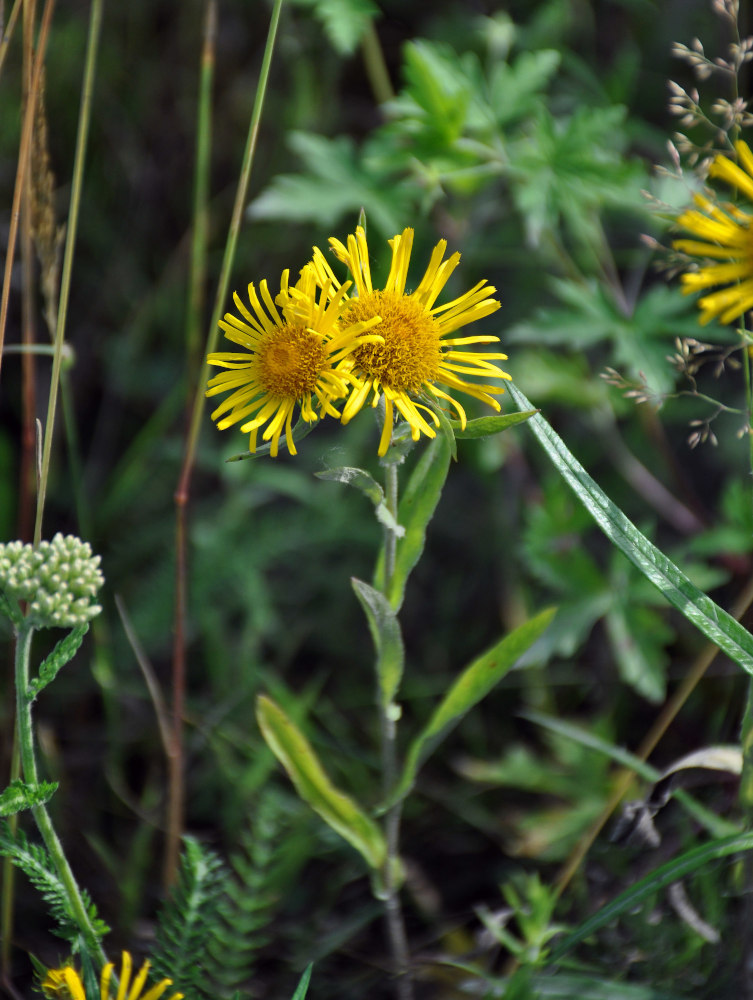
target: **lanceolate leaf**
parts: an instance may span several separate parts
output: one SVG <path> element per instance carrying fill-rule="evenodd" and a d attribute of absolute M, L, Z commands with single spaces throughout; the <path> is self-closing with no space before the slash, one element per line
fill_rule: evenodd
<path fill-rule="evenodd" d="M 545 630 L 555 613 L 555 609 L 547 609 L 517 628 L 466 668 L 452 686 L 423 729 L 413 741 L 409 748 L 403 773 L 389 802 L 394 802 L 405 796 L 410 791 L 420 767 L 439 743 L 470 709 L 483 699 L 523 654 Z"/>
<path fill-rule="evenodd" d="M 465 428 L 461 428 L 460 422 L 456 420 L 449 421 L 456 439 L 474 439 L 486 437 L 500 432 L 512 426 L 522 423 L 534 416 L 539 411 L 532 409 L 526 412 L 517 412 L 500 415 L 481 417 L 467 421 Z"/>
<path fill-rule="evenodd" d="M 699 870 L 709 863 L 725 856 L 753 849 L 753 833 L 746 833 L 716 840 L 684 853 L 670 862 L 652 871 L 583 923 L 554 950 L 550 960 L 558 961 L 580 942 L 609 924 L 622 914 L 632 910 L 665 887 Z"/>
<path fill-rule="evenodd" d="M 448 472 L 451 453 L 449 444 L 444 435 L 439 434 L 425 448 L 410 478 L 403 496 L 399 502 L 398 521 L 405 530 L 405 536 L 397 540 L 395 566 L 387 595 L 392 606 L 397 612 L 402 604 L 407 580 L 423 551 L 427 526 L 437 506 Z M 384 592 L 384 554 L 382 551 L 375 573 L 375 589 Z"/>
<path fill-rule="evenodd" d="M 309 742 L 292 721 L 273 700 L 260 695 L 257 701 L 257 717 L 263 736 L 275 755 L 285 768 L 301 798 L 342 837 L 360 852 L 372 869 L 380 869 L 386 857 L 386 844 L 379 828 L 352 799 L 336 788 L 329 779 Z"/>
<path fill-rule="evenodd" d="M 309 964 L 303 973 L 291 1000 L 303 1000 L 306 996 L 313 968 L 313 964 Z"/>
<path fill-rule="evenodd" d="M 577 461 L 543 416 L 537 415 L 531 418 L 529 425 L 560 473 L 606 535 L 644 574 L 662 593 L 664 597 L 698 628 L 702 633 L 749 673 L 753 673 L 753 635 L 701 591 L 657 548 L 646 538 L 605 494 Z M 510 394 L 520 410 L 531 409 L 530 401 L 513 385 L 509 384 Z"/>

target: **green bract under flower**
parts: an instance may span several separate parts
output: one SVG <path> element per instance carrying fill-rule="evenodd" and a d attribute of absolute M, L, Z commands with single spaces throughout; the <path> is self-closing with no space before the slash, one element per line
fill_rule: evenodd
<path fill-rule="evenodd" d="M 87 623 L 103 609 L 93 601 L 105 580 L 99 567 L 101 557 L 93 555 L 89 544 L 72 535 L 64 536 L 58 532 L 51 542 L 43 541 L 36 547 L 16 541 L 0 544 L 0 587 L 6 596 L 28 604 L 26 619 L 36 627 L 71 627 Z"/>

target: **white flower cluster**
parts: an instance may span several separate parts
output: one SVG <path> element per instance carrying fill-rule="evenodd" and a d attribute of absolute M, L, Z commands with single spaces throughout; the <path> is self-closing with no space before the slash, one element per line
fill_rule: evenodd
<path fill-rule="evenodd" d="M 16 541 L 0 544 L 0 587 L 8 597 L 28 602 L 27 620 L 37 627 L 71 627 L 88 622 L 103 609 L 92 601 L 105 580 L 99 567 L 101 557 L 93 555 L 89 544 L 72 535 L 64 536 L 58 532 L 51 542 L 43 541 L 36 547 Z"/>

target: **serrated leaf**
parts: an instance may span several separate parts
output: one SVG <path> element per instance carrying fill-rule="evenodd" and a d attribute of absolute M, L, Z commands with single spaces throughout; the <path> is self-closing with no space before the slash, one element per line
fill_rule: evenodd
<path fill-rule="evenodd" d="M 89 628 L 89 623 L 75 626 L 70 633 L 58 642 L 52 651 L 45 659 L 40 666 L 38 676 L 31 680 L 26 696 L 31 700 L 35 699 L 41 690 L 54 680 L 60 670 L 71 660 L 78 650 Z"/>
<path fill-rule="evenodd" d="M 436 508 L 448 473 L 451 453 L 449 445 L 444 435 L 439 435 L 427 445 L 414 469 L 398 507 L 398 520 L 405 530 L 405 535 L 396 543 L 395 565 L 387 594 L 388 600 L 397 612 L 402 604 L 407 580 L 423 551 L 427 527 Z M 385 594 L 384 579 L 384 549 L 379 557 L 375 574 L 374 588 Z"/>
<path fill-rule="evenodd" d="M 404 647 L 399 622 L 394 610 L 383 594 L 362 581 L 352 577 L 351 584 L 365 612 L 376 651 L 376 667 L 382 704 L 385 708 L 392 703 L 397 693 L 402 676 L 404 663 Z"/>
<path fill-rule="evenodd" d="M 670 862 L 655 869 L 585 921 L 556 948 L 551 957 L 551 962 L 558 962 L 579 943 L 615 920 L 624 913 L 631 912 L 664 888 L 701 869 L 710 863 L 723 857 L 753 849 L 753 833 L 744 833 L 716 840 L 685 852 Z"/>
<path fill-rule="evenodd" d="M 634 526 L 624 514 L 604 493 L 575 458 L 545 419 L 539 414 L 530 419 L 529 426 L 562 476 L 605 534 L 688 620 L 747 672 L 753 674 L 753 636 L 737 621 L 702 592 L 658 549 Z M 531 410 L 531 403 L 512 382 L 509 387 L 510 394 L 520 410 Z"/>
<path fill-rule="evenodd" d="M 410 745 L 401 777 L 389 800 L 391 804 L 407 795 L 414 783 L 420 767 L 441 741 L 469 710 L 481 701 L 511 668 L 525 651 L 541 636 L 554 616 L 555 609 L 546 609 L 507 635 L 493 647 L 471 663 L 458 677 L 427 723 Z"/>
<path fill-rule="evenodd" d="M 58 782 L 41 782 L 37 784 L 28 784 L 18 779 L 12 781 L 0 794 L 0 817 L 6 817 L 45 803 L 49 800 L 58 788 Z"/>
<path fill-rule="evenodd" d="M 325 772 L 308 740 L 279 706 L 268 697 L 262 695 L 257 698 L 257 718 L 265 741 L 286 770 L 301 798 L 333 829 L 360 853 L 372 869 L 380 870 L 386 858 L 386 844 L 380 829 L 355 801 L 335 787 Z"/>

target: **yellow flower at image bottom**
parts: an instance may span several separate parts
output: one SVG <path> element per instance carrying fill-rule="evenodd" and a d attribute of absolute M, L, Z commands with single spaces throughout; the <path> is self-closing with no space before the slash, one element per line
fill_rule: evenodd
<path fill-rule="evenodd" d="M 732 323 L 753 307 L 753 214 L 735 204 L 713 200 L 699 194 L 694 197 L 695 208 L 686 210 L 677 218 L 677 225 L 692 235 L 694 239 L 679 239 L 673 242 L 673 248 L 692 257 L 704 259 L 704 263 L 682 275 L 683 292 L 692 293 L 723 285 L 698 300 L 703 325 L 717 317 L 721 323 Z M 753 153 L 745 142 L 739 141 L 734 145 L 739 165 L 726 155 L 718 155 L 710 166 L 709 177 L 721 179 L 742 194 L 753 206 Z"/>
<path fill-rule="evenodd" d="M 376 405 L 383 393 L 385 401 L 385 422 L 377 453 L 384 456 L 390 444 L 395 409 L 409 425 L 414 441 L 422 434 L 434 438 L 439 419 L 431 409 L 415 400 L 423 396 L 451 405 L 464 428 L 467 413 L 450 392 L 459 391 L 483 401 L 498 411 L 501 407 L 494 397 L 505 390 L 497 385 L 469 382 L 464 375 L 495 379 L 511 378 L 492 362 L 508 359 L 506 354 L 465 350 L 468 346 L 499 342 L 497 336 L 450 337 L 459 329 L 498 310 L 501 303 L 492 297 L 496 289 L 482 281 L 456 299 L 438 306 L 434 305 L 460 260 L 459 252 L 444 260 L 447 242 L 443 239 L 435 247 L 424 275 L 415 291 L 405 293 L 414 235 L 409 227 L 389 241 L 392 252 L 391 268 L 383 289 L 373 289 L 365 230 L 359 226 L 345 244 L 332 237 L 329 242 L 336 257 L 349 267 L 358 297 L 344 297 L 341 322 L 369 324 L 378 316 L 379 321 L 371 331 L 382 336 L 383 341 L 360 344 L 352 353 L 354 386 L 343 408 L 342 423 L 346 423 L 359 412 L 373 392 L 372 405 Z M 320 286 L 343 291 L 322 251 L 315 247 L 313 263 Z"/>
<path fill-rule="evenodd" d="M 143 993 L 150 967 L 150 963 L 146 960 L 132 982 L 132 958 L 128 952 L 123 952 L 118 987 L 114 993 L 111 988 L 114 965 L 110 962 L 102 970 L 99 997 L 87 997 L 81 976 L 71 965 L 49 970 L 41 985 L 44 995 L 51 1000 L 159 1000 L 172 984 L 172 979 L 163 979 Z M 166 1000 L 182 1000 L 184 994 L 177 992 L 169 996 Z"/>

